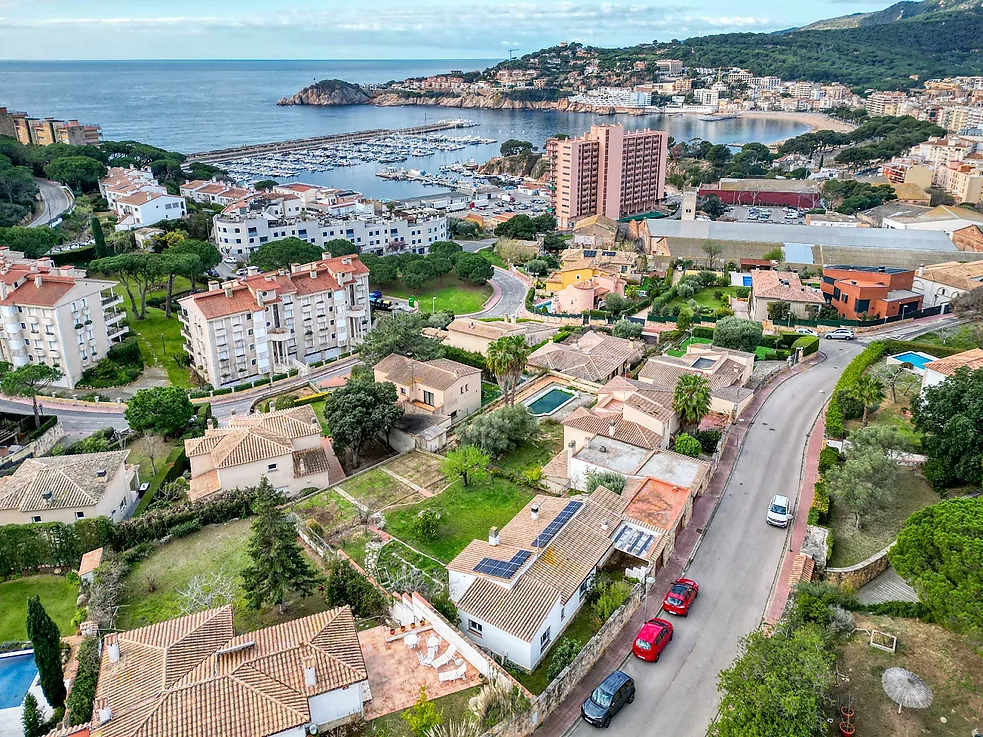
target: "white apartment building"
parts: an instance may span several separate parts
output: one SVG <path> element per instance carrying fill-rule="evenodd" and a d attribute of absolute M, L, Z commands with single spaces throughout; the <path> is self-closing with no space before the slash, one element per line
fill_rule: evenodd
<path fill-rule="evenodd" d="M 651 91 L 642 91 L 629 88 L 609 87 L 602 87 L 597 89 L 589 90 L 584 93 L 576 95 L 570 98 L 571 102 L 600 106 L 637 108 L 651 105 L 652 95 Z"/>
<path fill-rule="evenodd" d="M 289 271 L 260 273 L 253 267 L 249 276 L 220 284 L 216 281 L 210 282 L 208 291 L 189 296 L 181 300 L 182 335 L 193 366 L 205 381 L 216 387 L 237 383 L 272 373 L 280 373 L 303 364 L 335 357 L 356 347 L 370 329 L 368 270 L 357 256 L 343 256 L 295 266 Z"/>
<path fill-rule="evenodd" d="M 953 161 L 963 161 L 968 155 L 983 149 L 983 140 L 966 137 L 951 136 L 946 138 L 931 137 L 926 141 L 913 147 L 910 152 L 912 157 L 923 159 L 937 167 L 944 166 Z"/>
<path fill-rule="evenodd" d="M 693 92 L 695 99 L 698 104 L 710 106 L 717 106 L 719 103 L 719 97 L 720 93 L 718 91 L 704 88 L 694 89 Z"/>
<path fill-rule="evenodd" d="M 182 196 L 199 203 L 208 204 L 219 204 L 225 206 L 229 205 L 252 194 L 254 190 L 234 186 L 230 186 L 226 183 L 213 180 L 195 180 L 181 185 L 179 191 Z"/>
<path fill-rule="evenodd" d="M 367 203 L 345 204 L 345 214 L 327 214 L 305 204 L 300 195 L 279 193 L 262 193 L 229 206 L 214 218 L 213 237 L 218 248 L 231 256 L 246 258 L 265 243 L 289 237 L 296 237 L 319 246 L 335 239 L 349 240 L 363 252 L 385 255 L 407 251 L 425 254 L 432 243 L 447 239 L 447 221 L 445 216 L 429 209 L 403 210 L 384 215 L 376 214 Z"/>
<path fill-rule="evenodd" d="M 86 278 L 84 270 L 68 267 L 56 268 L 50 259 L 24 259 L 22 254 L 3 249 L 0 254 L 0 360 L 10 362 L 15 368 L 33 363 L 42 363 L 61 369 L 63 376 L 57 386 L 73 388 L 80 379 L 83 372 L 105 357 L 111 345 L 122 339 L 128 329 L 123 323 L 125 312 L 116 308 L 124 300 L 113 292 L 117 282 Z"/>
<path fill-rule="evenodd" d="M 903 92 L 874 92 L 866 100 L 864 106 L 869 116 L 873 117 L 882 116 L 893 116 L 899 114 L 900 106 L 904 104 L 906 100 L 906 94 Z"/>
<path fill-rule="evenodd" d="M 116 231 L 129 230 L 152 225 L 163 220 L 176 220 L 186 216 L 187 210 L 184 197 L 167 194 L 166 188 L 157 182 L 152 173 L 146 169 L 112 167 L 99 184 L 100 193 L 107 201 L 109 207 L 117 216 Z"/>

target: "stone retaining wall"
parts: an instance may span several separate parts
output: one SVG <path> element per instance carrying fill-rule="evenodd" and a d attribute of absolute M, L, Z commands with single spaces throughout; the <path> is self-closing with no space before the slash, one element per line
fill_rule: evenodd
<path fill-rule="evenodd" d="M 889 566 L 887 553 L 896 544 L 892 542 L 891 544 L 867 559 L 852 566 L 841 568 L 826 568 L 824 578 L 828 581 L 843 586 L 847 586 L 855 591 L 871 581 L 878 575 L 886 571 Z"/>

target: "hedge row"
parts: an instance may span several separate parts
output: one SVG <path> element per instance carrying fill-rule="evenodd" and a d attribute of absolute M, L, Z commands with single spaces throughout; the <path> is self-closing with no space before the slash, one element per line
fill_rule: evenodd
<path fill-rule="evenodd" d="M 138 517 L 144 514 L 161 486 L 175 480 L 182 475 L 190 466 L 184 447 L 183 441 L 170 452 L 165 461 L 159 468 L 157 473 L 150 482 L 150 486 L 139 503 L 133 517 Z"/>
<path fill-rule="evenodd" d="M 0 577 L 30 573 L 46 567 L 77 567 L 84 553 L 105 545 L 111 537 L 113 524 L 107 517 L 85 518 L 71 524 L 58 522 L 26 524 L 13 524 L 0 526 Z"/>
<path fill-rule="evenodd" d="M 820 344 L 820 339 L 815 336 L 810 336 L 806 335 L 797 338 L 791 345 L 791 349 L 794 351 L 800 348 L 802 349 L 802 356 L 804 357 L 818 352 Z"/>
<path fill-rule="evenodd" d="M 958 349 L 911 341 L 879 340 L 870 344 L 855 358 L 848 365 L 841 376 L 834 389 L 826 411 L 826 432 L 829 437 L 841 438 L 845 436 L 845 420 L 852 419 L 860 415 L 855 402 L 849 401 L 850 392 L 855 383 L 869 369 L 886 356 L 909 351 L 923 352 L 938 358 L 943 358 L 962 352 Z"/>

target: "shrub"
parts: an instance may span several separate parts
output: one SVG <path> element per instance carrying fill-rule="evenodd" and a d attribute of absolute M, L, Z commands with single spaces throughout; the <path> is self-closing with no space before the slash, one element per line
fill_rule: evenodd
<path fill-rule="evenodd" d="M 819 457 L 818 468 L 819 474 L 824 474 L 841 460 L 839 451 L 835 447 L 829 446 L 825 446 L 821 452 Z"/>
<path fill-rule="evenodd" d="M 701 338 L 706 339 L 712 339 L 714 329 L 712 328 L 701 326 L 696 326 L 692 328 L 692 333 L 693 337 Z"/>
<path fill-rule="evenodd" d="M 380 614 L 387 610 L 386 597 L 377 589 L 346 560 L 338 558 L 330 562 L 328 579 L 326 586 L 326 595 L 330 606 L 350 605 L 356 616 L 366 618 Z"/>
<path fill-rule="evenodd" d="M 624 489 L 626 481 L 625 477 L 613 471 L 606 470 L 600 471 L 591 470 L 587 472 L 585 479 L 585 489 L 588 494 L 594 492 L 600 485 L 617 494 L 621 494 Z"/>
<path fill-rule="evenodd" d="M 716 450 L 722 435 L 721 431 L 715 430 L 699 430 L 692 433 L 692 435 L 700 444 L 704 453 L 713 454 Z"/>
<path fill-rule="evenodd" d="M 107 352 L 107 358 L 118 363 L 125 364 L 134 364 L 138 365 L 142 368 L 144 364 L 137 337 L 129 337 L 117 344 L 112 345 Z"/>
<path fill-rule="evenodd" d="M 620 318 L 612 327 L 612 334 L 616 337 L 630 339 L 636 339 L 642 336 L 643 324 L 631 321 L 626 318 Z"/>
<path fill-rule="evenodd" d="M 477 446 L 490 456 L 497 457 L 517 447 L 530 438 L 538 431 L 538 422 L 523 405 L 507 407 L 473 418 L 459 433 L 460 444 Z"/>
<path fill-rule="evenodd" d="M 430 602 L 436 611 L 438 612 L 449 622 L 456 625 L 459 620 L 459 614 L 455 603 L 448 596 L 444 595 L 435 598 Z"/>
<path fill-rule="evenodd" d="M 702 451 L 702 445 L 696 438 L 686 433 L 681 433 L 676 437 L 674 449 L 677 453 L 691 457 L 698 457 Z"/>
<path fill-rule="evenodd" d="M 720 320 L 716 323 L 714 332 L 713 345 L 748 352 L 754 352 L 756 346 L 762 341 L 762 327 L 760 323 L 735 317 L 728 317 Z"/>
<path fill-rule="evenodd" d="M 814 498 L 808 514 L 808 524 L 813 525 L 825 525 L 828 523 L 830 507 L 830 499 L 824 479 L 819 479 L 816 483 L 814 489 Z"/>
<path fill-rule="evenodd" d="M 799 336 L 790 346 L 793 351 L 801 348 L 803 358 L 818 352 L 820 345 L 820 339 L 815 336 Z"/>
<path fill-rule="evenodd" d="M 436 538 L 439 532 L 441 521 L 441 517 L 440 513 L 433 509 L 427 508 L 420 511 L 417 517 L 417 530 L 422 538 L 428 540 L 432 540 Z"/>
<path fill-rule="evenodd" d="M 95 697 L 100 665 L 98 638 L 94 637 L 86 637 L 79 646 L 76 657 L 78 665 L 72 688 L 67 699 L 68 721 L 70 725 L 77 725 L 90 721 Z"/>
<path fill-rule="evenodd" d="M 852 610 L 878 615 L 901 618 L 919 619 L 928 622 L 932 621 L 931 611 L 926 604 L 919 602 L 897 601 L 888 601 L 871 604 L 857 604 L 852 606 Z"/>
<path fill-rule="evenodd" d="M 178 524 L 169 529 L 168 533 L 170 537 L 179 538 L 189 535 L 201 529 L 201 521 L 197 519 L 193 519 Z"/>
<path fill-rule="evenodd" d="M 567 666 L 574 661 L 582 648 L 581 642 L 563 636 L 553 648 L 552 657 L 547 672 L 547 676 L 550 682 L 556 679 Z"/>
<path fill-rule="evenodd" d="M 596 616 L 602 623 L 607 621 L 624 603 L 631 593 L 631 585 L 622 579 L 616 581 L 602 583 L 598 588 L 596 601 L 593 605 Z"/>

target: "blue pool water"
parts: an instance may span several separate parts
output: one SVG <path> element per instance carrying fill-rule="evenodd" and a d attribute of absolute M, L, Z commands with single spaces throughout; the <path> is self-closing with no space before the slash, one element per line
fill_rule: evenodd
<path fill-rule="evenodd" d="M 927 357 L 913 352 L 906 352 L 891 357 L 897 361 L 911 363 L 915 368 L 924 369 L 925 365 L 935 359 L 931 357 Z"/>
<path fill-rule="evenodd" d="M 32 653 L 10 657 L 0 658 L 0 709 L 12 708 L 20 706 L 38 672 Z"/>

